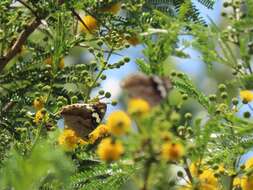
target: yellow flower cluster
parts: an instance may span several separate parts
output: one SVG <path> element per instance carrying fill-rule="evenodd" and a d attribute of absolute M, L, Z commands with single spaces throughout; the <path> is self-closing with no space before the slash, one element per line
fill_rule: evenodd
<path fill-rule="evenodd" d="M 182 190 L 196 190 L 194 189 L 203 190 L 218 190 L 219 188 L 218 180 L 215 176 L 213 170 L 204 167 L 200 168 L 201 166 L 201 165 L 198 161 L 197 163 L 192 163 L 190 166 L 190 171 L 192 176 L 197 179 L 197 183 L 188 185 L 181 189 Z M 198 171 L 201 170 L 203 169 L 202 173 Z"/>
<path fill-rule="evenodd" d="M 33 107 L 37 110 L 39 110 L 43 108 L 44 106 L 44 102 L 43 97 L 38 97 L 34 99 L 33 103 Z"/>
<path fill-rule="evenodd" d="M 123 154 L 124 150 L 122 143 L 120 141 L 116 140 L 116 138 L 125 134 L 128 133 L 131 128 L 131 120 L 127 114 L 125 112 L 121 111 L 115 111 L 110 114 L 105 125 L 103 124 L 101 125 L 89 135 L 91 143 L 96 141 L 99 137 L 104 136 L 109 133 L 115 137 L 111 138 L 107 138 L 102 140 L 98 146 L 97 151 L 97 153 L 101 160 L 108 161 L 114 161 L 120 158 L 121 155 Z"/>
<path fill-rule="evenodd" d="M 99 27 L 99 23 L 95 17 L 91 15 L 88 15 L 84 16 L 82 20 L 83 20 L 84 24 L 82 23 L 80 23 L 81 32 L 90 33 L 94 32 Z M 100 9 L 99 11 L 104 12 L 115 14 L 116 14 L 120 11 L 121 7 L 121 3 L 119 2 L 117 3 L 110 5 L 112 6 L 107 6 Z"/>
<path fill-rule="evenodd" d="M 119 159 L 122 154 L 123 154 L 124 150 L 122 143 L 120 141 L 114 140 L 111 138 L 106 138 L 101 141 L 101 142 L 98 146 L 97 153 L 100 158 L 101 159 L 107 161 L 114 161 Z"/>
<path fill-rule="evenodd" d="M 244 104 L 245 102 L 246 104 L 252 101 L 253 101 L 253 92 L 248 90 L 243 90 L 241 91 L 240 92 L 240 96 Z"/>
<path fill-rule="evenodd" d="M 131 99 L 128 103 L 128 113 L 132 115 L 135 115 L 139 117 L 143 116 L 150 112 L 150 106 L 148 102 L 142 99 L 138 98 L 133 98 L 135 99 Z"/>
<path fill-rule="evenodd" d="M 121 111 L 116 111 L 109 115 L 109 116 L 107 120 L 107 124 L 109 128 L 111 134 L 116 136 L 120 136 L 125 134 L 130 131 L 131 125 L 131 120 L 127 114 L 125 112 Z"/>
<path fill-rule="evenodd" d="M 167 142 L 162 145 L 161 153 L 161 157 L 165 160 L 170 161 L 176 161 L 180 159 L 184 155 L 185 151 L 181 143 L 175 143 Z"/>
<path fill-rule="evenodd" d="M 241 187 L 242 190 L 252 190 L 253 188 L 253 175 L 246 176 L 246 175 L 244 176 L 235 178 L 234 181 L 233 185 L 236 187 Z M 253 157 L 248 160 L 247 161 L 245 164 L 245 168 L 246 172 L 248 170 L 252 170 L 253 168 Z"/>
<path fill-rule="evenodd" d="M 58 138 L 58 142 L 60 146 L 61 145 L 66 151 L 70 151 L 76 148 L 78 145 L 79 144 L 84 145 L 82 144 L 87 144 L 87 142 L 86 142 L 79 137 L 74 133 L 76 132 L 70 129 L 65 129 L 60 135 Z"/>
<path fill-rule="evenodd" d="M 47 120 L 48 118 L 48 116 L 46 110 L 42 109 L 38 110 L 35 114 L 34 121 L 37 125 L 41 123 L 43 120 Z"/>

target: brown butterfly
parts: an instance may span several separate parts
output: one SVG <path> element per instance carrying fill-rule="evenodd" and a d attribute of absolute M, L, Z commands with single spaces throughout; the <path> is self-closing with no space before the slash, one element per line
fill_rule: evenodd
<path fill-rule="evenodd" d="M 122 81 L 121 86 L 121 87 L 127 91 L 129 96 L 132 98 L 141 98 L 147 101 L 152 106 L 158 105 L 163 99 L 167 97 L 168 93 L 172 88 L 171 80 L 167 77 L 149 76 L 144 74 L 138 73 L 129 76 Z"/>
<path fill-rule="evenodd" d="M 86 104 L 82 103 L 78 103 L 69 105 L 62 107 L 62 108 L 59 113 L 63 116 L 65 128 L 68 128 L 74 130 L 76 134 L 82 138 L 82 139 L 87 140 L 88 138 L 88 134 L 92 132 L 98 125 L 102 120 L 105 114 L 107 107 L 106 103 L 98 102 L 96 103 Z"/>

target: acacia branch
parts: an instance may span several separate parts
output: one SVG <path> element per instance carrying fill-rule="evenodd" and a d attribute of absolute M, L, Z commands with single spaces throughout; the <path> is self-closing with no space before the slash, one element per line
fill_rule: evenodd
<path fill-rule="evenodd" d="M 20 35 L 14 44 L 10 49 L 4 56 L 0 58 L 0 72 L 1 72 L 11 59 L 15 57 L 19 52 L 20 51 L 22 46 L 26 41 L 28 38 L 40 24 L 42 22 L 40 22 L 37 18 L 33 19 L 23 32 L 22 31 Z"/>

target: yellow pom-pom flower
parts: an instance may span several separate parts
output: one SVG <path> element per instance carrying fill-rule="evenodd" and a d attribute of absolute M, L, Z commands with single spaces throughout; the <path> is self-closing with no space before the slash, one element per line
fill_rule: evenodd
<path fill-rule="evenodd" d="M 89 134 L 89 141 L 91 144 L 95 143 L 98 139 L 103 137 L 108 134 L 109 134 L 109 130 L 108 126 L 104 124 L 100 124 L 96 129 Z"/>
<path fill-rule="evenodd" d="M 206 170 L 205 170 L 199 175 L 200 185 L 201 188 L 199 189 L 212 190 L 217 189 L 218 185 L 218 181 L 216 177 L 214 176 L 214 172 L 212 170 L 208 169 Z"/>
<path fill-rule="evenodd" d="M 33 103 L 33 107 L 37 110 L 39 110 L 43 108 L 44 106 L 44 102 L 42 97 L 38 97 L 34 99 Z"/>
<path fill-rule="evenodd" d="M 168 161 L 168 160 L 172 161 L 173 159 L 174 161 L 178 160 L 184 155 L 185 151 L 182 145 L 183 144 L 177 143 L 166 143 L 162 145 L 161 155 L 163 159 Z"/>
<path fill-rule="evenodd" d="M 150 106 L 148 102 L 142 99 L 136 98 L 132 99 L 128 102 L 128 113 L 133 115 L 140 116 L 146 115 L 150 110 Z"/>
<path fill-rule="evenodd" d="M 78 144 L 79 142 L 80 144 L 80 138 L 76 136 L 75 132 L 73 130 L 69 129 L 65 129 L 59 137 L 58 140 L 59 145 L 63 146 L 63 147 L 65 150 L 70 151 L 76 148 Z"/>
<path fill-rule="evenodd" d="M 124 152 L 124 148 L 121 142 L 119 141 L 114 141 L 110 138 L 106 138 L 102 140 L 98 146 L 97 151 L 97 153 L 101 160 L 108 161 L 113 161 L 118 160 L 123 153 Z"/>
<path fill-rule="evenodd" d="M 47 120 L 48 116 L 46 112 L 46 110 L 42 109 L 41 109 L 37 111 L 34 118 L 34 122 L 38 125 L 40 123 L 44 120 Z"/>
<path fill-rule="evenodd" d="M 241 183 L 242 190 L 253 190 L 253 176 L 244 176 L 243 178 L 242 176 Z"/>
<path fill-rule="evenodd" d="M 121 8 L 121 2 L 118 2 L 111 5 L 107 6 L 106 6 L 100 9 L 102 12 L 106 12 L 114 14 L 114 15 L 118 13 Z"/>
<path fill-rule="evenodd" d="M 218 179 L 214 176 L 214 172 L 212 170 L 208 169 L 206 169 L 200 174 L 195 175 L 191 174 L 198 179 L 198 183 L 194 184 L 190 184 L 187 186 L 179 190 L 196 190 L 194 189 L 203 190 L 218 190 L 219 188 Z M 194 165 L 196 166 L 195 163 Z M 192 171 L 191 172 L 192 174 Z"/>
<path fill-rule="evenodd" d="M 244 103 L 248 103 L 252 101 L 253 101 L 253 92 L 252 92 L 248 90 L 243 90 L 241 91 L 240 92 L 240 96 L 243 102 Z"/>
<path fill-rule="evenodd" d="M 245 169 L 248 169 L 253 168 L 253 157 L 249 159 L 248 159 L 245 164 Z"/>
<path fill-rule="evenodd" d="M 237 177 L 236 177 L 233 182 L 233 186 L 236 187 L 240 187 L 241 185 L 241 178 Z"/>
<path fill-rule="evenodd" d="M 98 25 L 98 21 L 93 17 L 94 16 L 88 15 L 83 18 L 83 22 L 85 23 L 85 26 L 82 22 L 80 26 L 82 32 L 93 32 L 97 29 L 99 24 Z"/>
<path fill-rule="evenodd" d="M 107 123 L 107 127 L 108 125 L 110 131 L 113 135 L 120 136 L 118 135 L 123 135 L 129 131 L 131 127 L 131 119 L 129 117 L 125 112 L 121 111 L 116 111 L 112 113 L 111 113 L 108 118 Z"/>

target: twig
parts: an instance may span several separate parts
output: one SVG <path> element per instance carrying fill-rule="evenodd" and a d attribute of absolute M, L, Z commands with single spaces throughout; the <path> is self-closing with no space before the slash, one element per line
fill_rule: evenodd
<path fill-rule="evenodd" d="M 41 23 L 39 19 L 38 21 L 38 18 L 36 18 L 31 21 L 31 22 L 26 28 L 20 35 L 14 44 L 6 54 L 6 55 L 1 58 L 0 59 L 0 72 L 1 72 L 11 59 L 15 57 L 19 52 L 22 46 L 28 38 L 40 24 Z"/>

